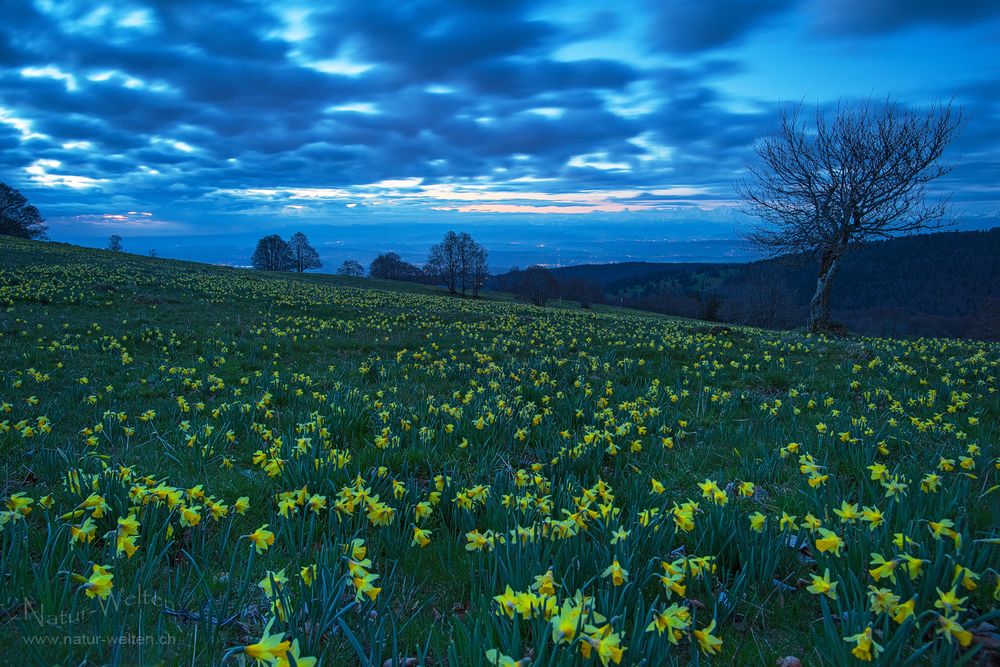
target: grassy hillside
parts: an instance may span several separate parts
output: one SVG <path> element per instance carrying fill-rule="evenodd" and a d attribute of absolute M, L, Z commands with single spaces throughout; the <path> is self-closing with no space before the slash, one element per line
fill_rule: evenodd
<path fill-rule="evenodd" d="M 1000 346 L 978 342 L 860 339 L 844 341 L 683 321 L 613 310 L 541 309 L 501 300 L 462 301 L 423 287 L 315 276 L 274 275 L 0 238 L 0 444 L 5 472 L 0 519 L 0 618 L 7 660 L 29 664 L 356 664 L 541 665 L 774 664 L 776 657 L 796 655 L 806 664 L 956 664 L 962 659 L 987 660 L 1000 595 L 997 496 Z"/>

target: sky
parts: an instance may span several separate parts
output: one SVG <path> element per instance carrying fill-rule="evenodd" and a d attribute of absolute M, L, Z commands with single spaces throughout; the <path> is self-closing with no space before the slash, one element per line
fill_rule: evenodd
<path fill-rule="evenodd" d="M 1000 3 L 995 0 L 536 0 L 147 1 L 0 0 L 0 179 L 22 191 L 47 219 L 51 239 L 100 246 L 111 233 L 123 235 L 127 251 L 245 265 L 258 237 L 305 230 L 331 271 L 348 257 L 366 261 L 390 249 L 417 263 L 446 229 L 467 230 L 488 245 L 494 267 L 631 260 L 728 261 L 751 256 L 736 236 L 746 219 L 735 210 L 734 188 L 756 139 L 773 127 L 781 104 L 829 107 L 841 100 L 888 97 L 917 108 L 948 99 L 963 106 L 969 123 L 946 157 L 959 165 L 939 186 L 953 195 L 953 216 L 960 230 L 1000 225 Z"/>

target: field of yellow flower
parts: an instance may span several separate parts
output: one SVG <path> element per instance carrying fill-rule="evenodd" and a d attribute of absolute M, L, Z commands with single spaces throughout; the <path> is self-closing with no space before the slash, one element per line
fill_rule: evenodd
<path fill-rule="evenodd" d="M 981 342 L 821 338 L 680 321 L 613 310 L 540 309 L 499 299 L 461 301 L 426 288 L 330 277 L 273 275 L 0 238 L 0 449 L 5 472 L 0 497 L 0 611 L 5 659 L 25 664 L 434 665 L 767 665 L 789 655 L 807 664 L 986 665 L 996 647 L 1000 612 L 999 345 Z"/>

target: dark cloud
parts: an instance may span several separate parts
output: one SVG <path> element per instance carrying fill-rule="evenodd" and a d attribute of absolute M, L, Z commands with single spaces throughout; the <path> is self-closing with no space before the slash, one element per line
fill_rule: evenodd
<path fill-rule="evenodd" d="M 655 48 L 674 54 L 689 55 L 735 45 L 754 31 L 780 18 L 787 19 L 797 12 L 800 17 L 798 24 L 804 23 L 824 35 L 850 36 L 884 33 L 915 25 L 969 25 L 1000 16 L 1000 3 L 995 0 L 716 0 L 712 2 L 697 0 L 646 0 L 654 18 L 650 25 L 649 38 Z"/>
<path fill-rule="evenodd" d="M 572 89 L 620 89 L 640 77 L 640 73 L 630 66 L 616 61 L 600 59 L 581 60 L 570 62 L 545 61 L 533 62 L 516 59 L 490 60 L 473 66 L 461 76 L 471 89 L 484 93 L 522 98 L 550 93 L 558 94 Z"/>
<path fill-rule="evenodd" d="M 4 3 L 0 25 L 0 66 L 13 67 L 29 62 L 40 55 L 35 49 L 35 42 L 45 30 L 48 24 L 46 18 L 29 2 L 22 0 L 15 0 Z"/>
<path fill-rule="evenodd" d="M 462 0 L 369 0 L 364 2 L 345 2 L 316 14 L 313 22 L 316 32 L 310 43 L 311 53 L 321 57 L 331 57 L 345 44 L 355 49 L 360 59 L 386 64 L 403 71 L 410 80 L 446 80 L 471 65 L 510 56 L 537 56 L 556 36 L 556 29 L 548 23 L 530 18 L 527 13 L 534 3 L 518 0 L 499 0 L 492 2 L 470 2 Z"/>
<path fill-rule="evenodd" d="M 99 147 L 123 151 L 127 162 L 101 163 L 73 154 L 60 161 L 116 176 L 130 172 L 125 164 L 148 165 L 199 184 L 174 190 L 204 192 L 211 188 L 262 185 L 348 185 L 416 175 L 427 179 L 477 177 L 501 167 L 527 176 L 533 169 L 553 172 L 574 153 L 608 150 L 606 144 L 623 142 L 636 127 L 604 109 L 599 90 L 622 89 L 641 75 L 631 66 L 607 59 L 561 62 L 534 53 L 531 45 L 553 30 L 519 15 L 520 7 L 506 3 L 462 4 L 456 11 L 426 2 L 399 9 L 355 4 L 314 17 L 310 49 L 321 43 L 339 43 L 332 26 L 354 38 L 363 58 L 376 59 L 376 67 L 361 77 L 323 73 L 291 60 L 288 48 L 273 48 L 271 35 L 281 27 L 273 20 L 260 20 L 256 9 L 242 16 L 218 12 L 231 23 L 250 23 L 240 40 L 222 41 L 189 25 L 184 16 L 208 10 L 163 3 L 150 6 L 150 26 L 138 40 L 106 44 L 93 36 L 66 35 L 50 24 L 38 42 L 64 41 L 65 69 L 78 77 L 74 90 L 57 78 L 27 78 L 9 70 L 0 81 L 11 103 L 37 119 L 35 130 L 62 141 L 88 141 Z M 531 107 L 555 104 L 566 112 L 557 120 L 524 112 Z M 446 79 L 455 89 L 441 93 L 424 90 L 430 82 Z M 86 74 L 108 70 L 122 74 L 91 82 Z M 507 159 L 515 153 L 531 154 L 530 166 Z M 370 104 L 375 113 L 352 112 L 352 104 Z M 79 22 L 85 15 L 69 11 L 68 18 Z M 45 153 L 56 155 L 63 149 L 53 146 Z"/>
<path fill-rule="evenodd" d="M 964 25 L 976 23 L 1000 15 L 1000 3 L 995 0 L 815 0 L 819 27 L 829 32 L 847 34 L 886 32 L 913 25 L 934 23 L 939 24 Z"/>
<path fill-rule="evenodd" d="M 7 125 L 0 124 L 0 155 L 9 153 L 12 154 L 19 149 L 22 143 L 21 133 L 17 131 L 14 127 Z"/>
<path fill-rule="evenodd" d="M 51 216 L 121 214 L 115 209 L 170 211 L 171 220 L 214 221 L 220 214 L 271 223 L 293 199 L 315 215 L 344 214 L 346 202 L 376 218 L 393 205 L 409 212 L 438 203 L 370 184 L 411 178 L 422 187 L 499 189 L 505 192 L 567 195 L 552 206 L 571 206 L 576 194 L 605 190 L 631 193 L 607 201 L 641 207 L 681 199 L 698 202 L 725 199 L 753 140 L 775 117 L 767 90 L 735 99 L 723 84 L 753 69 L 742 50 L 716 55 L 714 49 L 741 44 L 750 33 L 800 12 L 799 27 L 804 33 L 821 19 L 838 26 L 835 9 L 816 0 L 725 0 L 718 2 L 628 0 L 621 6 L 586 2 L 570 11 L 564 3 L 497 0 L 348 0 L 306 7 L 290 1 L 142 0 L 111 9 L 85 0 L 4 0 L 0 28 L 0 177 L 21 187 Z M 956 173 L 977 183 L 995 176 L 997 91 L 985 84 L 960 91 L 979 117 L 991 119 L 971 132 L 972 159 Z M 877 12 L 875 3 L 838 31 L 888 30 L 900 25 L 901 10 Z M 985 15 L 983 8 L 951 7 L 951 18 L 936 15 L 942 8 L 918 1 L 912 20 L 958 22 Z M 635 189 L 688 187 L 678 196 L 635 193 Z M 631 47 L 618 53 L 600 40 Z"/>
<path fill-rule="evenodd" d="M 656 48 L 675 54 L 691 54 L 734 44 L 772 17 L 789 9 L 795 4 L 795 0 L 717 0 L 709 2 L 704 0 L 647 0 L 654 19 L 650 24 L 649 39 Z"/>

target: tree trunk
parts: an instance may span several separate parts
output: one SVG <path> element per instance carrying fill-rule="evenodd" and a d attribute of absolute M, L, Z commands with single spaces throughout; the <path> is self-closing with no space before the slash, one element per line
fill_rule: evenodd
<path fill-rule="evenodd" d="M 830 309 L 830 295 L 833 281 L 839 269 L 840 254 L 833 250 L 824 251 L 817 283 L 816 291 L 810 302 L 810 308 L 808 326 L 810 332 L 815 333 L 835 331 L 841 328 L 837 323 L 832 320 Z"/>

